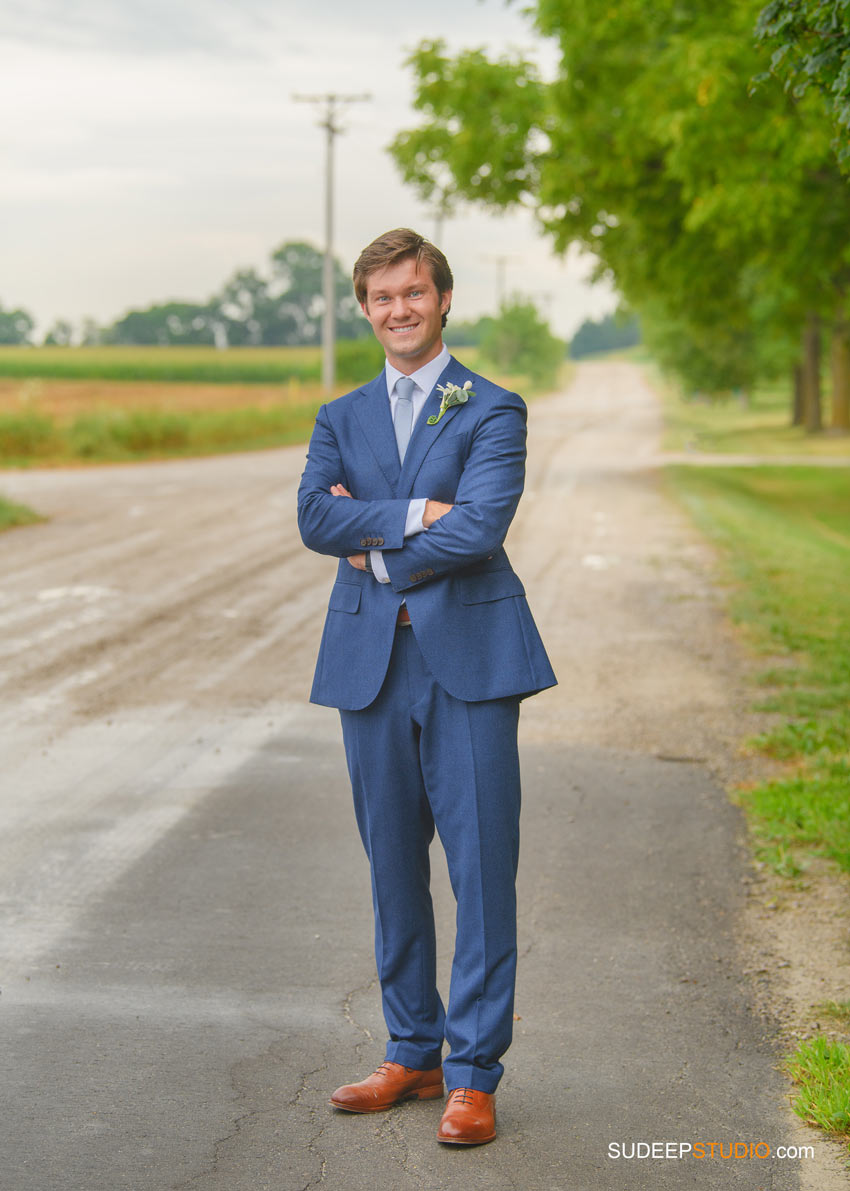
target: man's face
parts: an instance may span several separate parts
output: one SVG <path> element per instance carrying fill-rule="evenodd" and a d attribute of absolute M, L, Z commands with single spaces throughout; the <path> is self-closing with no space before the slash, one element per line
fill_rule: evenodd
<path fill-rule="evenodd" d="M 437 356 L 442 348 L 442 315 L 449 309 L 452 291 L 439 294 L 426 264 L 418 267 L 415 257 L 409 257 L 368 275 L 365 300 L 362 308 L 390 363 L 400 371 L 410 374 Z"/>

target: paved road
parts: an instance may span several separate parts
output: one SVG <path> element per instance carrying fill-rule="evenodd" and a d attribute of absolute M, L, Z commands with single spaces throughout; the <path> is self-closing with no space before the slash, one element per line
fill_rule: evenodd
<path fill-rule="evenodd" d="M 739 669 L 710 578 L 711 556 L 658 491 L 656 403 L 630 364 L 585 366 L 568 393 L 533 406 L 528 494 L 508 542 L 562 680 L 558 689 L 523 706 L 524 823 L 520 881 L 521 949 L 516 1035 L 498 1101 L 500 1138 L 476 1151 L 441 1149 L 433 1140 L 440 1104 L 409 1104 L 376 1118 L 339 1115 L 325 1103 L 332 1087 L 370 1071 L 382 1057 L 383 1037 L 370 948 L 368 872 L 356 837 L 335 713 L 304 703 L 333 565 L 300 550 L 291 510 L 303 449 L 180 463 L 5 475 L 3 490 L 53 515 L 49 523 L 4 535 L 0 604 L 0 855 L 3 1162 L 3 1191 L 239 1191 L 507 1189 L 550 1191 L 619 1188 L 821 1188 L 821 1143 L 790 1117 L 769 1024 L 752 1013 L 734 946 L 745 894 L 739 820 L 716 779 L 740 729 Z M 770 1159 L 615 1159 L 609 1146 L 645 1143 L 763 1143 L 775 1152 Z M 453 908 L 440 864 L 434 877 L 446 983 Z M 774 1156 L 778 1145 L 814 1144 L 819 1157 L 801 1162 Z"/>

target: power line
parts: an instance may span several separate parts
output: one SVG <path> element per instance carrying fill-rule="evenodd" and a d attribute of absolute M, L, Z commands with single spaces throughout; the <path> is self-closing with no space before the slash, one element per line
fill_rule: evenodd
<path fill-rule="evenodd" d="M 320 105 L 322 110 L 317 126 L 326 130 L 325 195 L 325 246 L 323 266 L 323 298 L 324 306 L 322 330 L 322 381 L 325 392 L 329 395 L 333 391 L 335 376 L 335 305 L 333 255 L 333 195 L 334 173 L 334 137 L 345 129 L 337 121 L 339 106 L 371 100 L 371 94 L 345 95 L 330 93 L 315 95 L 292 94 L 293 101 Z"/>

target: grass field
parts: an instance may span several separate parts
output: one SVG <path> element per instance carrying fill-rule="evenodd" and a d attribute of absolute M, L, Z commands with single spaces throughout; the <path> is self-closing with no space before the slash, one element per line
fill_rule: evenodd
<path fill-rule="evenodd" d="M 765 658 L 757 706 L 776 714 L 776 726 L 753 742 L 755 747 L 788 763 L 786 776 L 737 793 L 748 819 L 756 853 L 782 876 L 799 883 L 814 858 L 823 858 L 850 873 L 850 526 L 850 475 L 842 469 L 765 466 L 757 468 L 669 467 L 668 482 L 708 536 L 720 545 L 733 587 L 732 612 L 755 650 Z M 837 1031 L 848 1037 L 848 1014 L 837 1014 L 829 1033 L 804 1040 L 788 1060 L 788 1069 L 800 1089 L 793 1106 L 802 1119 L 831 1131 L 850 1136 L 850 1047 L 833 1037 Z"/>
<path fill-rule="evenodd" d="M 221 351 L 210 347 L 99 346 L 95 347 L 36 347 L 4 346 L 0 348 L 0 377 L 29 379 L 34 378 L 97 379 L 101 380 L 225 384 L 277 384 L 292 381 L 319 383 L 321 377 L 321 349 L 317 347 L 235 348 Z M 384 357 L 377 343 L 371 338 L 339 341 L 336 352 L 337 372 L 345 391 L 351 384 L 377 374 Z"/>
<path fill-rule="evenodd" d="M 0 348 L 0 464 L 10 467 L 117 461 L 207 454 L 272 447 L 308 441 L 317 409 L 326 398 L 319 382 L 320 355 L 317 348 L 247 349 L 219 352 L 214 349 L 141 348 L 43 349 Z M 377 374 L 384 358 L 376 343 L 340 344 L 338 395 Z M 498 381 L 529 395 L 529 387 L 522 377 L 497 376 Z M 460 349 L 460 359 L 474 369 L 482 367 L 475 351 Z"/>
<path fill-rule="evenodd" d="M 850 547 L 850 478 L 843 470 L 766 466 L 757 468 L 669 468 L 670 482 L 701 528 L 721 546 L 736 584 L 731 604 L 733 617 L 744 626 L 755 650 L 771 659 L 758 678 L 762 690 L 756 706 L 777 714 L 777 725 L 754 743 L 766 753 L 792 763 L 797 771 L 788 778 L 743 794 L 761 850 L 774 861 L 782 856 L 786 871 L 798 871 L 810 851 L 826 854 L 850 872 Z"/>
<path fill-rule="evenodd" d="M 664 449 L 691 452 L 769 455 L 850 457 L 850 435 L 837 435 L 827 431 L 809 436 L 801 427 L 790 426 L 790 396 L 787 385 L 762 386 L 755 389 L 745 404 L 731 395 L 724 400 L 685 400 L 676 386 L 652 373 L 655 388 L 662 398 L 666 430 L 663 441 Z M 828 421 L 829 399 L 828 390 L 824 402 L 824 420 Z"/>

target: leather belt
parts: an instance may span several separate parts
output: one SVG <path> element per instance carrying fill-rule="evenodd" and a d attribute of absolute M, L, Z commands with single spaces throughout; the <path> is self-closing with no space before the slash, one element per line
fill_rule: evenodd
<path fill-rule="evenodd" d="M 411 622 L 410 616 L 406 605 L 400 605 L 396 623 L 397 627 L 410 626 Z"/>

